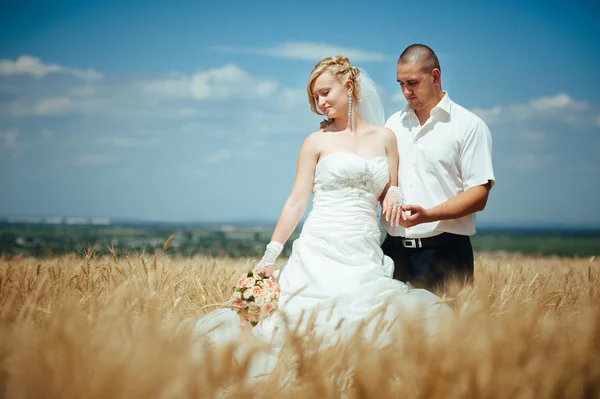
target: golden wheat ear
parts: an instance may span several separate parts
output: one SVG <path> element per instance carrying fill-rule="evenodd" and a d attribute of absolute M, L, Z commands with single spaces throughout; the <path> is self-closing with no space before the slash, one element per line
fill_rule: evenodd
<path fill-rule="evenodd" d="M 284 326 L 288 345 L 281 350 L 286 354 L 271 375 L 265 375 L 253 383 L 248 377 L 249 364 L 260 361 L 267 348 L 259 345 L 245 347 L 240 343 L 227 347 L 204 346 L 205 342 L 192 334 L 196 320 L 227 301 L 237 277 L 248 269 L 248 260 L 197 256 L 192 258 L 160 257 L 155 268 L 142 253 L 125 255 L 121 260 L 114 251 L 98 257 L 90 246 L 78 256 L 69 255 L 40 259 L 16 256 L 0 258 L 0 396 L 10 398 L 44 398 L 191 397 L 298 398 L 360 397 L 447 398 L 593 398 L 600 392 L 600 305 L 600 268 L 597 258 L 549 258 L 515 255 L 496 255 L 478 259 L 472 287 L 450 286 L 441 303 L 451 300 L 454 316 L 435 337 L 427 338 L 421 325 L 404 326 L 386 348 L 375 348 L 359 336 L 324 351 L 317 351 L 319 336 L 297 334 L 294 325 Z M 389 333 L 399 329 L 381 325 L 382 332 Z M 313 319 L 306 314 L 305 321 L 313 325 Z"/>

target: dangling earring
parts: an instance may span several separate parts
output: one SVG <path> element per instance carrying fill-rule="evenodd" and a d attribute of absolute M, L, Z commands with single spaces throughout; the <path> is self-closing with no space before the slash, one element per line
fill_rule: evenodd
<path fill-rule="evenodd" d="M 350 131 L 352 128 L 352 95 L 350 92 L 348 95 L 348 119 L 347 126 Z"/>

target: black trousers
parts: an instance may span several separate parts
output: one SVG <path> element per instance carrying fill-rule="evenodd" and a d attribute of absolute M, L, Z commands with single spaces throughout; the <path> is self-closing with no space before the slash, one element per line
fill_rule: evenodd
<path fill-rule="evenodd" d="M 389 256 L 394 261 L 395 267 L 393 278 L 403 282 L 409 282 L 417 288 L 422 288 L 438 293 L 444 291 L 448 284 L 453 282 L 464 283 L 472 283 L 474 273 L 474 258 L 470 237 L 446 233 L 431 238 L 422 239 L 423 248 L 407 248 L 403 246 L 401 237 L 387 235 L 381 247 L 385 255 Z"/>

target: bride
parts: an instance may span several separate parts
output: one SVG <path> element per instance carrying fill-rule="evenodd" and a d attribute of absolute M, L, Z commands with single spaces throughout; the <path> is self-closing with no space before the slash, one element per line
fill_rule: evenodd
<path fill-rule="evenodd" d="M 435 334 L 440 318 L 445 314 L 452 314 L 448 305 L 437 303 L 441 299 L 427 291 L 414 288 L 392 278 L 394 263 L 381 251 L 377 207 L 379 201 L 387 219 L 397 220 L 401 196 L 398 186 L 398 151 L 396 137 L 392 131 L 384 127 L 384 110 L 374 84 L 363 70 L 350 65 L 348 58 L 337 56 L 321 60 L 310 74 L 307 89 L 310 106 L 313 112 L 327 117 L 320 129 L 306 138 L 299 152 L 296 177 L 291 193 L 284 206 L 274 232 L 262 258 L 253 270 L 277 277 L 281 290 L 278 310 L 251 329 L 251 336 L 270 345 L 272 351 L 266 354 L 254 371 L 264 373 L 273 369 L 288 330 L 319 337 L 323 349 L 353 335 L 359 325 L 364 337 L 373 345 L 386 345 L 395 339 L 391 329 L 384 333 L 377 329 L 382 320 L 396 326 L 413 321 L 423 322 L 428 332 Z M 194 332 L 205 343 L 216 345 L 234 342 L 241 337 L 239 316 L 232 309 L 219 309 L 208 314 L 195 323 Z M 314 195 L 313 206 L 298 239 L 294 241 L 290 258 L 279 270 L 274 271 L 274 265 L 284 246 L 305 212 L 311 191 Z M 368 317 L 378 312 L 381 317 Z"/>

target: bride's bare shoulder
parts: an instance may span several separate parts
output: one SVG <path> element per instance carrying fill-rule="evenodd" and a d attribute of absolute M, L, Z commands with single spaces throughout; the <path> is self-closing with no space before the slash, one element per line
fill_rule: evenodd
<path fill-rule="evenodd" d="M 309 150 L 313 152 L 318 152 L 322 142 L 324 134 L 322 130 L 320 130 L 311 133 L 307 135 L 303 142 L 302 147 Z"/>
<path fill-rule="evenodd" d="M 322 129 L 311 133 L 307 135 L 305 139 L 305 143 L 311 144 L 315 145 L 321 143 L 326 137 L 327 135 Z"/>
<path fill-rule="evenodd" d="M 375 130 L 376 134 L 384 136 L 395 136 L 394 132 L 390 129 L 386 127 L 380 126 L 375 126 L 373 127 Z"/>
<path fill-rule="evenodd" d="M 377 126 L 372 126 L 371 129 L 371 134 L 375 135 L 377 137 L 386 141 L 393 140 L 395 140 L 396 137 L 394 132 L 388 128 L 387 127 Z"/>
<path fill-rule="evenodd" d="M 397 138 L 394 132 L 390 129 L 386 127 L 382 127 L 379 126 L 375 127 L 377 136 L 387 144 L 389 145 L 396 146 L 397 142 Z"/>

